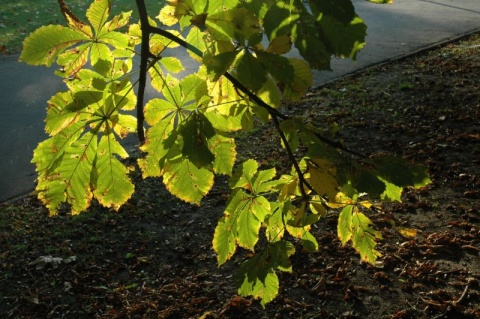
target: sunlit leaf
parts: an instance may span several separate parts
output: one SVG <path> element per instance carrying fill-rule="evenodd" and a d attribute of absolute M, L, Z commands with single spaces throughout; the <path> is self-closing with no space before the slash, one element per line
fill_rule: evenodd
<path fill-rule="evenodd" d="M 236 150 L 235 141 L 233 138 L 226 137 L 219 134 L 217 134 L 208 140 L 208 147 L 214 155 L 215 159 L 213 164 L 213 168 L 216 174 L 220 174 L 231 175 L 237 154 Z"/>
<path fill-rule="evenodd" d="M 65 49 L 82 41 L 85 41 L 89 39 L 86 35 L 70 28 L 57 25 L 50 25 L 41 27 L 31 34 L 24 40 L 22 53 L 19 60 L 25 62 L 31 65 L 42 65 L 51 66 L 55 60 Z"/>
<path fill-rule="evenodd" d="M 187 158 L 174 161 L 166 161 L 164 167 L 163 181 L 168 190 L 177 197 L 189 203 L 195 204 L 199 205 L 204 196 L 211 190 L 214 180 L 213 181 L 214 175 L 210 170 L 203 168 L 199 168 Z"/>
<path fill-rule="evenodd" d="M 206 25 L 208 30 L 214 39 L 222 41 L 230 41 L 231 39 L 235 39 L 241 43 L 247 41 L 257 34 L 261 32 L 260 23 L 257 17 L 245 8 L 234 8 L 234 9 L 222 11 L 207 15 Z"/>
<path fill-rule="evenodd" d="M 109 13 L 110 15 L 111 1 L 109 0 L 95 0 L 88 9 L 86 14 L 87 18 L 93 27 L 95 34 L 99 34 L 99 32 L 108 19 Z"/>
<path fill-rule="evenodd" d="M 355 249 L 360 255 L 362 260 L 371 264 L 374 264 L 376 260 L 382 254 L 375 249 L 377 244 L 375 239 L 382 239 L 381 233 L 377 231 L 370 227 L 372 223 L 368 217 L 355 207 L 354 208 L 352 218 L 352 231 L 353 229 L 352 245 Z"/>
<path fill-rule="evenodd" d="M 372 223 L 369 218 L 365 215 L 354 205 L 350 205 L 343 208 L 339 216 L 338 226 L 338 235 L 343 245 L 350 241 L 353 248 L 359 253 L 362 260 L 371 264 L 375 264 L 376 258 L 382 255 L 375 249 L 377 244 L 375 240 L 383 238 L 379 232 L 370 227 Z"/>
<path fill-rule="evenodd" d="M 257 299 L 261 299 L 261 304 L 263 307 L 267 303 L 273 300 L 278 293 L 279 285 L 279 280 L 274 270 L 269 263 L 266 262 L 262 255 L 255 255 L 241 265 L 238 271 L 236 280 L 237 282 L 238 292 L 242 295 L 247 296 L 251 295 Z"/>
<path fill-rule="evenodd" d="M 219 221 L 216 227 L 212 243 L 214 251 L 216 252 L 217 257 L 217 261 L 219 266 L 223 264 L 232 257 L 236 250 L 236 239 L 238 236 L 237 229 L 234 224 L 235 219 L 226 217 L 222 217 Z"/>
<path fill-rule="evenodd" d="M 128 177 L 128 169 L 116 157 L 117 155 L 123 158 L 127 158 L 128 154 L 120 144 L 116 140 L 112 134 L 103 135 L 98 146 L 95 175 L 97 176 L 94 181 L 95 189 L 95 196 L 104 207 L 111 207 L 117 210 L 130 198 L 134 191 L 134 186 Z"/>
<path fill-rule="evenodd" d="M 354 206 L 352 205 L 348 205 L 343 208 L 340 213 L 339 216 L 337 227 L 337 233 L 340 240 L 343 245 L 344 245 L 349 241 L 351 240 L 353 234 L 352 225 L 352 219 Z"/>
<path fill-rule="evenodd" d="M 169 26 L 175 25 L 178 21 L 178 17 L 175 15 L 176 9 L 174 6 L 167 5 L 162 8 L 158 16 L 157 17 L 158 20 L 164 24 L 164 25 Z"/>

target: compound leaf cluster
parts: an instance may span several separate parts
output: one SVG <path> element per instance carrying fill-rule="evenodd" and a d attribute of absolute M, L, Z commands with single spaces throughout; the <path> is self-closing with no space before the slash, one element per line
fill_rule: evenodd
<path fill-rule="evenodd" d="M 319 247 L 311 227 L 328 214 L 338 214 L 338 236 L 342 244 L 350 244 L 365 262 L 374 264 L 381 255 L 376 244 L 382 237 L 368 217 L 368 211 L 381 208 L 381 201 L 400 200 L 404 187 L 422 187 L 430 183 L 426 168 L 391 157 L 362 157 L 345 149 L 341 143 L 324 138 L 322 128 L 282 113 L 282 101 L 300 99 L 312 84 L 312 69 L 329 70 L 331 56 L 354 58 L 365 43 L 366 27 L 362 19 L 358 17 L 350 0 L 303 1 L 299 0 L 170 0 L 154 18 L 149 17 L 143 0 L 136 0 L 141 23 L 130 23 L 131 11 L 110 17 L 111 0 L 94 0 L 86 13 L 86 23 L 74 15 L 63 1 L 58 0 L 67 26 L 54 25 L 42 27 L 26 38 L 20 60 L 33 65 L 59 65 L 58 75 L 64 79 L 67 90 L 56 94 L 49 100 L 45 128 L 50 137 L 35 148 L 32 162 L 36 164 L 38 196 L 53 214 L 57 214 L 62 204 L 68 204 L 73 215 L 85 211 L 94 199 L 107 208 L 119 209 L 133 195 L 134 188 L 125 159 L 130 156 L 121 140 L 135 132 L 140 138 L 138 165 L 144 178 L 160 178 L 171 194 L 189 203 L 199 205 L 212 188 L 216 175 L 228 175 L 231 192 L 224 212 L 215 229 L 212 243 L 219 265 L 226 263 L 240 249 L 249 250 L 249 256 L 239 269 L 236 280 L 239 293 L 261 299 L 262 306 L 274 299 L 279 289 L 278 271 L 292 272 L 291 258 L 297 245 L 307 252 L 315 252 Z M 292 166 L 291 171 L 280 175 L 274 167 L 262 167 L 255 159 L 238 162 L 235 137 L 238 131 L 251 129 L 260 123 L 273 123 L 279 135 L 278 144 L 285 149 Z M 183 46 L 199 70 L 182 77 L 185 62 L 175 55 Z M 155 96 L 144 103 L 147 76 Z M 140 46 L 140 77 L 136 77 L 135 56 Z"/>

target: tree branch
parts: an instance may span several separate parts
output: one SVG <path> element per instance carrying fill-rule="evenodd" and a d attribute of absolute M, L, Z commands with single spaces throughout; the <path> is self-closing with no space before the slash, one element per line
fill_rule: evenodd
<path fill-rule="evenodd" d="M 300 187 L 300 191 L 304 200 L 308 200 L 308 196 L 305 191 L 304 186 L 305 186 L 312 191 L 313 191 L 313 189 L 311 185 L 305 180 L 304 175 L 295 157 L 286 137 L 284 133 L 281 129 L 280 124 L 277 117 L 275 115 L 271 114 L 270 114 L 277 130 L 281 138 L 291 162 L 292 162 L 296 172 L 299 178 Z"/>
<path fill-rule="evenodd" d="M 137 132 L 139 141 L 141 145 L 145 143 L 145 136 L 143 124 L 144 122 L 144 100 L 148 66 L 148 60 L 150 56 L 149 40 L 150 36 L 150 27 L 148 19 L 148 15 L 144 0 L 136 0 L 137 9 L 138 9 L 140 18 L 142 35 L 141 50 L 140 54 L 141 58 L 140 67 L 139 82 L 139 86 L 137 96 L 137 104 L 136 108 L 137 114 Z"/>

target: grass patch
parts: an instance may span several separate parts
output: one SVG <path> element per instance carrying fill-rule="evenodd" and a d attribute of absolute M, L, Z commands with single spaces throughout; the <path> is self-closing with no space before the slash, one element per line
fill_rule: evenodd
<path fill-rule="evenodd" d="M 0 7 L 0 54 L 13 54 L 20 53 L 22 48 L 22 43 L 24 38 L 41 26 L 52 24 L 57 24 L 66 25 L 57 1 L 53 0 L 2 0 L 2 4 Z M 93 0 L 66 0 L 65 2 L 76 15 L 82 20 L 86 21 L 85 13 Z M 134 11 L 132 18 L 135 20 L 138 19 L 134 0 L 112 0 L 112 14 L 117 14 L 123 11 Z M 146 1 L 147 9 L 151 16 L 156 16 L 163 5 L 165 1 L 160 0 L 158 1 Z"/>

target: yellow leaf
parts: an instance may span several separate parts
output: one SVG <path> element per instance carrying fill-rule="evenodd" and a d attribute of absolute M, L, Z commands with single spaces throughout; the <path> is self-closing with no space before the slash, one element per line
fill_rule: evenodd
<path fill-rule="evenodd" d="M 417 230 L 412 228 L 396 227 L 396 230 L 404 237 L 408 239 L 415 238 L 417 234 Z"/>
<path fill-rule="evenodd" d="M 345 207 L 345 206 L 353 204 L 353 201 L 347 196 L 343 193 L 342 192 L 338 192 L 335 197 L 334 201 L 326 203 L 328 207 L 335 209 Z"/>
<path fill-rule="evenodd" d="M 178 22 L 178 18 L 175 16 L 176 8 L 173 6 L 166 6 L 164 7 L 163 7 L 159 14 L 156 18 L 160 20 L 164 25 L 170 26 L 174 25 Z"/>

